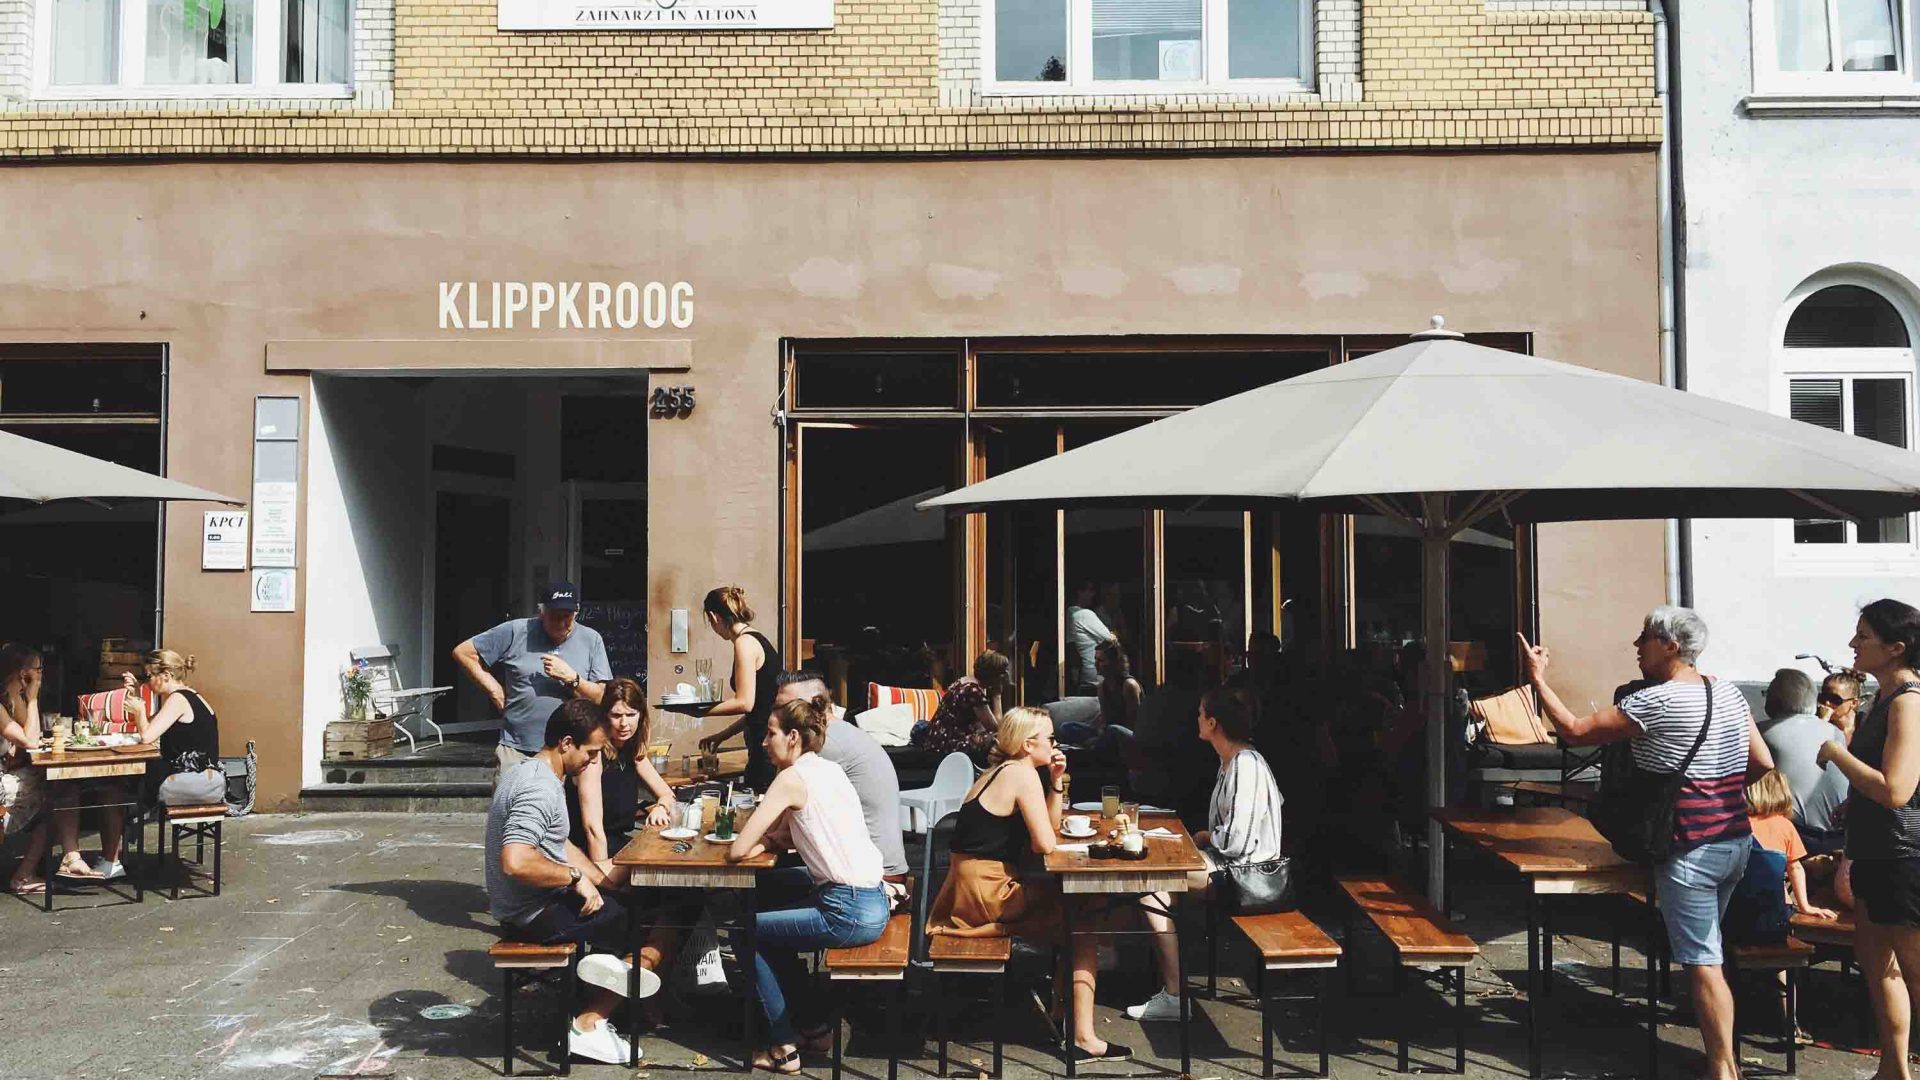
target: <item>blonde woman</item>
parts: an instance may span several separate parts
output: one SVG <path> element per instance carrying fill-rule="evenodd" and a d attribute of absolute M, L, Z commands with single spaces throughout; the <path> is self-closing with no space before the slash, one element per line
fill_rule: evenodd
<path fill-rule="evenodd" d="M 744 781 L 753 791 L 765 793 L 776 772 L 764 746 L 782 660 L 770 640 L 751 625 L 754 614 L 741 587 L 728 585 L 712 589 L 704 598 L 703 609 L 711 631 L 731 644 L 732 654 L 731 692 L 707 714 L 707 718 L 736 716 L 740 718 L 720 731 L 700 739 L 703 752 L 712 754 L 730 737 L 744 732 L 748 757 Z"/>
<path fill-rule="evenodd" d="M 41 727 L 38 705 L 43 676 L 43 660 L 34 650 L 13 643 L 0 648 L 0 813 L 5 813 L 3 838 L 33 827 L 23 853 L 9 881 L 9 890 L 19 895 L 39 895 L 45 892 L 46 882 L 33 874 L 45 851 L 48 835 L 45 822 L 36 823 L 44 804 L 45 790 L 39 774 L 28 765 L 28 750 L 39 746 Z"/>
<path fill-rule="evenodd" d="M 969 789 L 952 836 L 950 871 L 929 913 L 927 933 L 966 936 L 1012 936 L 1055 941 L 1061 934 L 1061 898 L 1057 883 L 1042 877 L 1023 877 L 1022 866 L 1032 854 L 1044 855 L 1055 850 L 1065 797 L 1066 758 L 1055 746 L 1052 721 L 1044 710 L 1016 706 L 1001 718 L 990 758 L 993 764 Z M 1087 933 L 1075 938 L 1072 958 L 1072 1021 L 1075 1061 L 1130 1058 L 1129 1048 L 1098 1038 L 1093 1015 L 1097 965 L 1097 938 Z"/>

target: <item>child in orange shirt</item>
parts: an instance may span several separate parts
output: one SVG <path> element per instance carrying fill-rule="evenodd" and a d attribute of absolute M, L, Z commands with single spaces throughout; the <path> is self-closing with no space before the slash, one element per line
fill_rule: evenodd
<path fill-rule="evenodd" d="M 1763 848 L 1783 854 L 1787 861 L 1786 883 L 1788 887 L 1788 899 L 1799 912 L 1819 918 L 1836 918 L 1836 912 L 1814 906 L 1808 896 L 1806 872 L 1801 863 L 1808 853 L 1792 820 L 1792 792 L 1786 776 L 1779 769 L 1772 769 L 1746 786 L 1745 795 L 1753 835 Z"/>

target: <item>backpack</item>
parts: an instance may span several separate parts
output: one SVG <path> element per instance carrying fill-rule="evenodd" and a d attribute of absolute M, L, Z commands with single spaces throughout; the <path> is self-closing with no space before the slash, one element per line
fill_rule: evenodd
<path fill-rule="evenodd" d="M 1763 847 L 1754 837 L 1745 873 L 1737 884 L 1722 920 L 1723 935 L 1729 943 L 1739 945 L 1766 945 L 1783 943 L 1788 935 L 1792 912 L 1785 899 L 1787 859 L 1784 854 Z"/>

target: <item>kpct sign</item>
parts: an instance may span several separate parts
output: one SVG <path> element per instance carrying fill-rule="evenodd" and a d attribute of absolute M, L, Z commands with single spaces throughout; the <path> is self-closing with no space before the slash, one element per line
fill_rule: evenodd
<path fill-rule="evenodd" d="M 247 566 L 248 542 L 248 511 L 204 511 L 202 570 L 245 570 Z"/>
<path fill-rule="evenodd" d="M 498 0 L 497 29 L 508 31 L 535 30 L 655 30 L 670 31 L 711 29 L 832 29 L 834 0 L 629 0 L 612 4 L 601 0 Z"/>

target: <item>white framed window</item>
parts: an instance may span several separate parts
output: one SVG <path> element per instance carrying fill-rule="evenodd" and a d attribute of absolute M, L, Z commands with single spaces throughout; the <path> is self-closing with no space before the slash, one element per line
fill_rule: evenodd
<path fill-rule="evenodd" d="M 1296 92 L 1313 89 L 1314 28 L 1312 0 L 981 0 L 983 91 L 993 95 L 1134 95 L 1229 91 L 1267 93 Z"/>
<path fill-rule="evenodd" d="M 35 96 L 56 99 L 259 97 L 345 97 L 351 94 L 353 0 L 36 0 Z"/>
<path fill-rule="evenodd" d="M 1885 296 L 1861 283 L 1828 284 L 1807 293 L 1790 313 L 1783 336 L 1782 350 L 1786 372 L 1787 412 L 1791 418 L 1904 449 L 1914 449 L 1914 356 L 1909 329 L 1899 310 Z M 1798 519 L 1791 524 L 1791 546 L 1796 556 L 1818 558 L 1844 554 L 1850 549 L 1895 556 L 1920 554 L 1913 514 L 1854 522 L 1836 518 Z"/>
<path fill-rule="evenodd" d="M 1758 94 L 1827 96 L 1913 94 L 1920 90 L 1915 83 L 1912 53 L 1912 0 L 1752 0 L 1754 93 Z"/>

